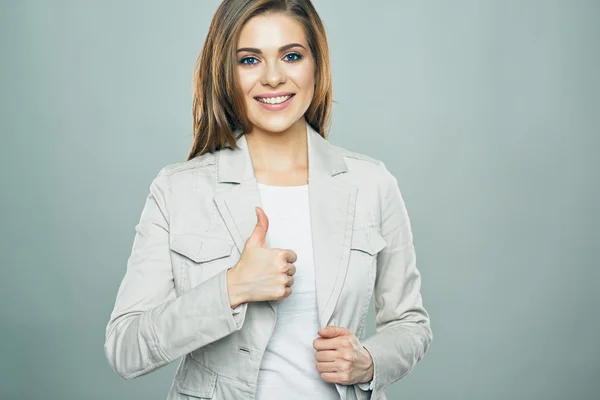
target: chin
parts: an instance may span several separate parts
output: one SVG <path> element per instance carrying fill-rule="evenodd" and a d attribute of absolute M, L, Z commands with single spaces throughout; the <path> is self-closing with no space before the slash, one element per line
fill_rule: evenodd
<path fill-rule="evenodd" d="M 255 127 L 261 130 L 266 132 L 279 133 L 283 132 L 290 128 L 298 119 L 286 118 L 275 118 L 277 117 L 266 118 L 257 118 L 261 122 L 252 123 Z"/>

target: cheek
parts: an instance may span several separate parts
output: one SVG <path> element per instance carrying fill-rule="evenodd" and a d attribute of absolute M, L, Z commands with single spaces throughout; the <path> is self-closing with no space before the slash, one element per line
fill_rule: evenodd
<path fill-rule="evenodd" d="M 315 80 L 314 76 L 315 72 L 314 66 L 307 64 L 294 70 L 290 72 L 290 76 L 299 87 L 303 90 L 308 92 L 314 90 Z"/>
<path fill-rule="evenodd" d="M 246 69 L 238 69 L 238 83 L 244 95 L 248 97 L 249 93 L 256 84 L 258 79 L 259 79 L 256 72 Z"/>

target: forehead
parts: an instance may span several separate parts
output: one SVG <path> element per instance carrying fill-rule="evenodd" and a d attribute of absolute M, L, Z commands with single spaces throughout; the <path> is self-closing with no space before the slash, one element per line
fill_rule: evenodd
<path fill-rule="evenodd" d="M 256 16 L 247 21 L 240 33 L 237 47 L 252 47 L 261 49 L 266 51 L 270 50 L 274 50 L 283 45 L 291 43 L 299 43 L 307 46 L 304 29 L 300 23 L 293 18 L 278 12 L 277 14 L 269 14 Z"/>

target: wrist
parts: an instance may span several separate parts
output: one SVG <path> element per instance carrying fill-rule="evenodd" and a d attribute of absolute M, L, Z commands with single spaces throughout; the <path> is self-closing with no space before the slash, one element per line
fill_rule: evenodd
<path fill-rule="evenodd" d="M 372 357 L 369 351 L 363 346 L 361 351 L 364 353 L 365 357 L 368 361 L 368 367 L 366 371 L 365 372 L 365 377 L 363 381 L 363 383 L 367 383 L 371 381 L 372 381 L 374 374 L 374 362 Z"/>
<path fill-rule="evenodd" d="M 247 302 L 245 298 L 244 293 L 241 287 L 237 278 L 237 273 L 234 266 L 226 271 L 226 275 L 228 294 L 229 299 L 231 308 L 234 308 L 243 303 Z"/>

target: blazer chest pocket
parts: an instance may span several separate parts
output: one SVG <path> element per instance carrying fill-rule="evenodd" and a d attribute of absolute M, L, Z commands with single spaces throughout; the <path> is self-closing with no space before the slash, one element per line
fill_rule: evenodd
<path fill-rule="evenodd" d="M 180 266 L 180 275 L 183 283 L 188 290 L 194 287 L 225 269 L 233 266 L 231 256 L 234 244 L 230 241 L 199 234 L 186 233 L 174 235 L 171 240 L 170 247 L 172 251 L 183 257 Z"/>
<path fill-rule="evenodd" d="M 387 246 L 385 239 L 381 235 L 377 227 L 358 228 L 352 232 L 352 238 L 350 252 L 350 262 L 344 285 L 346 289 L 346 300 L 343 304 L 351 304 L 352 313 L 358 312 L 358 327 L 355 333 L 360 338 L 364 338 L 364 326 L 366 315 L 374 289 L 374 286 L 377 275 L 377 254 Z M 349 320 L 356 317 L 348 316 Z"/>
<path fill-rule="evenodd" d="M 362 253 L 366 256 L 375 256 L 388 245 L 376 228 L 362 228 L 353 231 L 352 237 L 351 248 L 352 252 L 358 252 Z"/>

